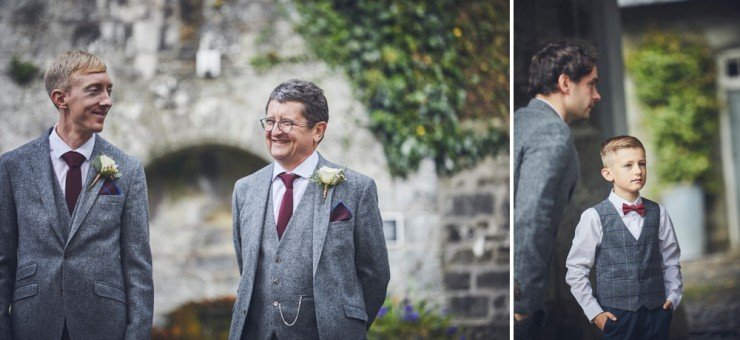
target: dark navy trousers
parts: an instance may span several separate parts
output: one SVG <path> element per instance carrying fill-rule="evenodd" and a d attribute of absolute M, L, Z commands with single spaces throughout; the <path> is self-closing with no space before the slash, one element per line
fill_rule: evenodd
<path fill-rule="evenodd" d="M 616 316 L 617 320 L 615 322 L 608 318 L 604 326 L 604 339 L 651 339 L 649 340 L 669 339 L 669 330 L 671 321 L 673 314 L 672 307 L 665 311 L 662 306 L 652 310 L 642 307 L 637 311 L 629 311 L 601 306 L 605 312 L 610 312 Z"/>

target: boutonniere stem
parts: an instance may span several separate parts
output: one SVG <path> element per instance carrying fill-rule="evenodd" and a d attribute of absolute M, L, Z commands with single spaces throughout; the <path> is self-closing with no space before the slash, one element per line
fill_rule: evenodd
<path fill-rule="evenodd" d="M 89 191 L 101 178 L 113 179 L 120 178 L 121 176 L 116 163 L 112 158 L 106 155 L 101 155 L 93 159 L 91 163 L 96 170 L 97 174 L 93 181 L 88 188 Z"/>
<path fill-rule="evenodd" d="M 314 172 L 309 179 L 312 182 L 316 183 L 322 187 L 322 195 L 324 202 L 327 196 L 329 188 L 337 185 L 346 180 L 345 174 L 346 168 L 342 169 L 327 167 L 328 166 L 323 166 Z"/>

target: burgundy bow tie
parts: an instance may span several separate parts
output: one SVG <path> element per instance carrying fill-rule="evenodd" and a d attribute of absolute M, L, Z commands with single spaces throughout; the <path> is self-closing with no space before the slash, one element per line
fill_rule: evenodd
<path fill-rule="evenodd" d="M 627 215 L 629 212 L 633 211 L 637 212 L 640 216 L 644 216 L 645 214 L 645 208 L 644 204 L 629 205 L 624 203 L 623 202 L 622 210 L 624 215 Z"/>

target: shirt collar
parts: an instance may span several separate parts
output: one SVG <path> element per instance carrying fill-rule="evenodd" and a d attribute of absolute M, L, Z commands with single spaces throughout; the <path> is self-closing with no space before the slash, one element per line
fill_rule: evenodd
<path fill-rule="evenodd" d="M 622 204 L 624 204 L 633 205 L 642 203 L 642 199 L 640 195 L 634 202 L 630 202 L 619 196 L 612 190 L 609 195 L 608 199 L 615 207 L 620 214 L 620 215 L 624 215 L 622 211 Z"/>
<path fill-rule="evenodd" d="M 302 178 L 309 179 L 314 172 L 318 164 L 319 160 L 318 152 L 315 149 L 312 154 L 297 167 L 291 172 L 286 170 L 277 162 L 274 163 L 272 178 L 273 182 L 277 176 L 283 172 L 287 172 L 299 175 Z"/>
<path fill-rule="evenodd" d="M 534 98 L 542 101 L 545 103 L 556 112 L 559 117 L 564 121 L 565 121 L 563 114 L 562 114 L 550 103 L 546 100 L 542 98 L 536 97 Z"/>
<path fill-rule="evenodd" d="M 95 144 L 95 132 L 85 143 L 75 150 L 74 150 L 67 145 L 56 132 L 56 124 L 49 136 L 50 148 L 50 152 L 54 158 L 59 158 L 67 152 L 70 151 L 75 151 L 81 154 L 85 157 L 86 161 L 89 161 Z"/>

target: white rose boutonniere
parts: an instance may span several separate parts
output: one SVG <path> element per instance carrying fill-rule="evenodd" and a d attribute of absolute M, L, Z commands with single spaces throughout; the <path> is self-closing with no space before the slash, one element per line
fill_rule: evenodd
<path fill-rule="evenodd" d="M 326 166 L 322 166 L 321 168 L 314 172 L 309 179 L 311 181 L 323 186 L 323 198 L 326 199 L 327 193 L 329 188 L 337 185 L 346 180 L 344 173 L 346 169 L 331 168 Z"/>
<path fill-rule="evenodd" d="M 100 178 L 114 179 L 122 177 L 119 171 L 116 163 L 113 159 L 106 155 L 101 155 L 93 159 L 91 163 L 96 170 L 97 174 L 95 178 L 88 188 L 88 190 L 94 186 Z"/>

